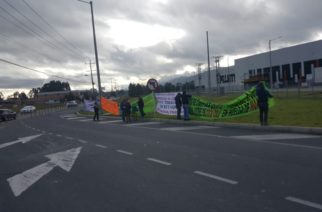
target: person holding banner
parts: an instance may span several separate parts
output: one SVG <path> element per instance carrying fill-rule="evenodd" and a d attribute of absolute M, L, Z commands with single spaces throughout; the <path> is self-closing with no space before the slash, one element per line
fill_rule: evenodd
<path fill-rule="evenodd" d="M 175 101 L 177 112 L 177 119 L 181 119 L 181 114 L 182 100 L 181 95 L 182 94 L 178 93 L 177 94 L 175 97 Z"/>
<path fill-rule="evenodd" d="M 143 108 L 144 110 L 144 102 L 142 98 L 142 97 L 139 96 L 138 101 L 138 107 L 140 112 L 141 118 L 145 118 L 144 117 L 145 114 Z"/>
<path fill-rule="evenodd" d="M 261 126 L 265 126 L 268 125 L 268 99 L 272 97 L 273 97 L 265 87 L 264 82 L 261 82 L 257 85 L 256 90 L 256 94 L 258 98 L 257 100 L 257 104 L 259 108 L 260 122 Z"/>
<path fill-rule="evenodd" d="M 186 94 L 186 91 L 183 91 L 182 95 L 181 99 L 182 97 L 182 102 L 184 113 L 184 120 L 189 120 L 189 100 L 191 97 L 191 95 Z"/>

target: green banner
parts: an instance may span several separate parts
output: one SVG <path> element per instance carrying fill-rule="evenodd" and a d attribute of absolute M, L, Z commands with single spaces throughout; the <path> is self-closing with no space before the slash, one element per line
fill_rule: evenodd
<path fill-rule="evenodd" d="M 237 98 L 230 102 L 226 104 L 217 104 L 207 101 L 203 100 L 198 97 L 192 97 L 190 105 L 190 113 L 193 115 L 204 118 L 213 119 L 218 119 L 229 118 L 244 115 L 253 111 L 257 110 L 257 102 L 256 89 L 257 88 L 253 87 Z M 269 103 L 269 107 L 272 107 L 274 104 L 274 100 L 270 98 Z"/>
<path fill-rule="evenodd" d="M 204 100 L 197 96 L 193 96 L 190 100 L 189 106 L 189 110 L 190 114 L 201 119 L 209 119 L 209 120 L 230 118 L 232 117 L 243 116 L 258 109 L 257 103 L 256 88 L 255 86 L 235 99 L 225 104 L 217 104 L 213 102 Z M 145 105 L 144 111 L 151 114 L 155 112 L 156 101 L 152 93 L 142 98 L 144 99 Z M 269 107 L 272 107 L 274 104 L 274 99 L 270 98 L 269 101 Z M 131 103 L 137 104 L 137 100 Z"/>

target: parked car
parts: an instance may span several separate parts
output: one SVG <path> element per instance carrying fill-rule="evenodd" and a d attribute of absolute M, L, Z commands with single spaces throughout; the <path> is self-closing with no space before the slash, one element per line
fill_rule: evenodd
<path fill-rule="evenodd" d="M 13 119 L 16 119 L 16 113 L 9 109 L 0 109 L 0 119 L 1 121 L 5 121 Z"/>
<path fill-rule="evenodd" d="M 77 107 L 77 102 L 74 100 L 70 101 L 69 100 L 66 104 L 66 105 L 68 108 L 71 107 Z"/>
<path fill-rule="evenodd" d="M 22 113 L 31 113 L 36 111 L 36 107 L 34 106 L 25 106 L 19 111 Z"/>

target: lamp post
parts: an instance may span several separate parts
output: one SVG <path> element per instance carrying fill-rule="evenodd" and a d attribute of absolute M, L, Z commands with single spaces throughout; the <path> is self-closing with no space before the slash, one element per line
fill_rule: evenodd
<path fill-rule="evenodd" d="M 86 2 L 88 1 L 78 0 L 79 1 L 85 3 L 90 4 L 91 12 L 92 23 L 93 33 L 94 46 L 95 52 L 96 67 L 97 73 L 98 86 L 99 94 L 99 102 L 101 102 L 102 92 L 100 76 L 99 63 L 98 58 L 98 54 L 96 40 L 95 26 L 94 21 L 93 9 L 93 5 L 92 1 Z M 99 104 L 100 106 L 101 108 L 101 104 Z"/>
<path fill-rule="evenodd" d="M 269 56 L 270 72 L 270 87 L 272 90 L 273 86 L 273 79 L 272 66 L 272 62 L 271 47 L 271 42 L 275 40 L 279 39 L 283 36 L 280 36 L 269 40 L 268 44 L 269 46 Z"/>

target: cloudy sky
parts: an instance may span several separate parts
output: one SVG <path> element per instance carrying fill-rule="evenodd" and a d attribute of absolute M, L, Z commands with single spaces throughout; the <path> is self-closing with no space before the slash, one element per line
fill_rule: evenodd
<path fill-rule="evenodd" d="M 145 83 L 149 78 L 164 79 L 170 77 L 191 74 L 196 70 L 196 63 L 207 63 L 206 38 L 206 31 L 209 31 L 210 56 L 221 55 L 225 56 L 221 62 L 221 66 L 233 65 L 234 59 L 268 50 L 268 40 L 283 36 L 272 42 L 272 49 L 290 46 L 315 40 L 322 39 L 322 0 L 314 0 L 193 0 L 93 0 L 100 70 L 102 85 L 107 91 L 111 90 L 111 86 L 119 88 L 127 88 L 129 83 Z M 68 81 L 73 89 L 89 89 L 91 85 L 90 81 L 89 60 L 95 61 L 91 20 L 89 4 L 73 0 L 0 0 L 0 91 L 6 95 L 11 94 L 15 91 L 28 91 L 34 87 L 40 87 L 45 83 L 51 80 L 57 80 Z M 92 70 L 96 70 L 95 64 Z"/>

